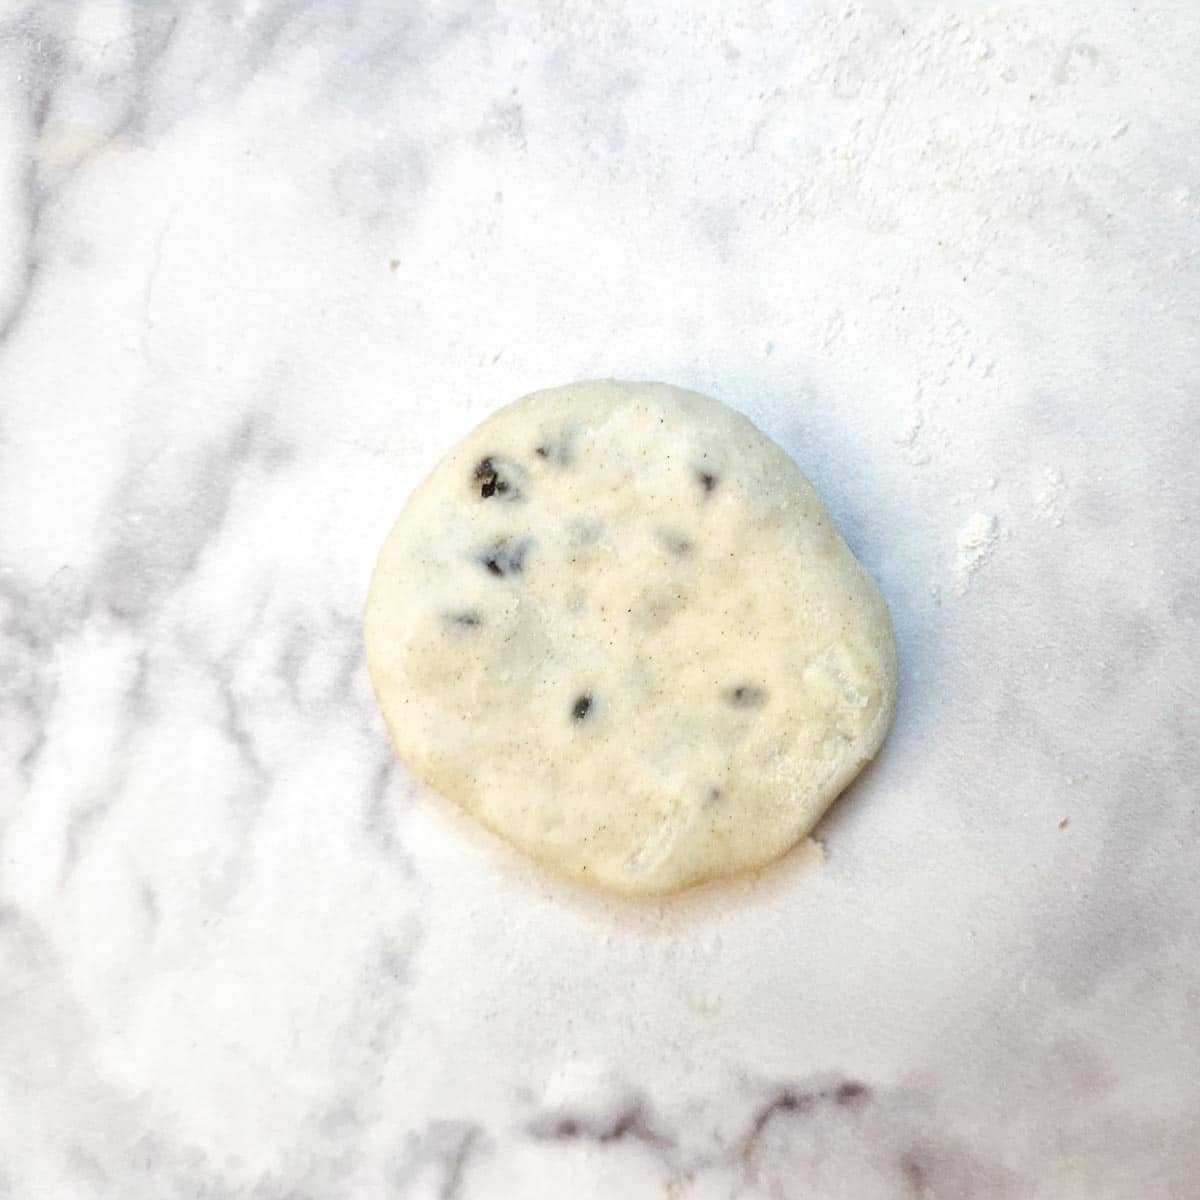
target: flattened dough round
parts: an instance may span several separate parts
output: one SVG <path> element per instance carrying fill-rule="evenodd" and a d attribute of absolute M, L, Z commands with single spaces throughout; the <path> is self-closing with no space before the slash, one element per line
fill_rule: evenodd
<path fill-rule="evenodd" d="M 766 863 L 800 840 L 878 748 L 891 722 L 898 666 L 888 610 L 874 582 L 852 556 L 813 489 L 789 456 L 741 415 L 713 399 L 662 384 L 594 381 L 534 393 L 493 414 L 453 449 L 414 492 L 381 551 L 365 611 L 369 672 L 396 750 L 417 776 L 536 860 L 584 882 L 624 893 L 663 893 Z"/>

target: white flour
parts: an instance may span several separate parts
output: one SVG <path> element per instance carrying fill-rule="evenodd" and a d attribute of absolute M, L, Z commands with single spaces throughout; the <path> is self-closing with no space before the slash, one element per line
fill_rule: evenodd
<path fill-rule="evenodd" d="M 957 552 L 954 565 L 955 590 L 958 595 L 964 594 L 970 583 L 972 577 L 993 555 L 998 538 L 998 521 L 994 514 L 975 512 L 960 530 L 957 539 Z"/>

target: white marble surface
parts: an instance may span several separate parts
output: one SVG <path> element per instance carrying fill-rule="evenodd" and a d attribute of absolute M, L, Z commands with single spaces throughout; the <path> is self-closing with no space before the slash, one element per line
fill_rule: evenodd
<path fill-rule="evenodd" d="M 1200 9 L 1065 2 L 956 17 L 928 3 L 716 6 L 252 0 L 7 0 L 0 21 L 0 1197 L 333 1200 L 348 1197 L 1194 1198 L 1200 1195 L 1200 897 L 1196 533 L 1200 283 Z M 524 390 L 594 375 L 667 379 L 735 402 L 795 455 L 890 598 L 903 662 L 903 698 L 885 753 L 819 828 L 825 862 L 811 846 L 755 879 L 652 904 L 610 902 L 547 878 L 416 787 L 390 756 L 363 669 L 359 612 L 376 547 L 415 480 L 471 423 Z"/>

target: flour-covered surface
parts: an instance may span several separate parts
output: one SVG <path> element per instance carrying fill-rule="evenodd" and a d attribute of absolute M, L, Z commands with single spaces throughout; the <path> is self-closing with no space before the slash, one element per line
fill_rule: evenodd
<path fill-rule="evenodd" d="M 687 17 L 619 5 L 11 3 L 0 23 L 0 867 L 0 1195 L 8 1197 L 719 1197 L 1192 1198 L 1200 1172 L 1200 858 L 1196 500 L 1200 201 L 1200 12 L 1188 5 L 1007 7 L 958 18 L 931 4 L 699 6 Z M 903 667 L 895 727 L 880 756 L 815 831 L 820 842 L 756 877 L 658 902 L 609 901 L 552 880 L 413 783 L 393 761 L 364 670 L 359 616 L 376 550 L 409 491 L 446 449 L 500 403 L 540 386 L 592 376 L 665 379 L 730 401 L 795 457 L 890 603 Z"/>
<path fill-rule="evenodd" d="M 503 407 L 461 441 L 415 489 L 380 552 L 365 608 L 366 662 L 393 745 L 412 773 L 532 857 L 578 882 L 626 894 L 664 894 L 766 865 L 797 844 L 876 752 L 890 725 L 897 690 L 897 660 L 890 619 L 877 587 L 853 557 L 795 462 L 738 413 L 714 399 L 660 383 L 599 380 L 542 390 Z"/>

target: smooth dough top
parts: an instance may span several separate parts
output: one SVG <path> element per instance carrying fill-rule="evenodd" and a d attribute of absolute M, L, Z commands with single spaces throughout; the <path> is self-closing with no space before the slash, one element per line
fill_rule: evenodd
<path fill-rule="evenodd" d="M 814 490 L 788 455 L 740 414 L 715 400 L 663 384 L 593 381 L 534 393 L 496 412 L 455 447 L 414 492 L 380 553 L 365 612 L 369 671 L 396 751 L 421 779 L 543 864 L 587 883 L 624 893 L 664 893 L 768 862 L 802 838 L 880 745 L 890 722 L 897 687 L 897 661 L 888 611 L 877 587 L 846 547 Z"/>

